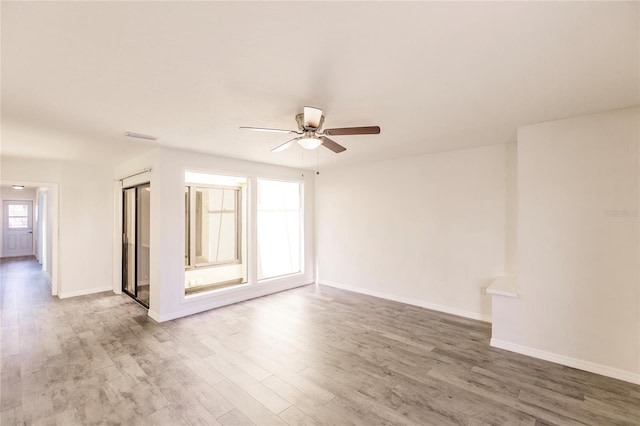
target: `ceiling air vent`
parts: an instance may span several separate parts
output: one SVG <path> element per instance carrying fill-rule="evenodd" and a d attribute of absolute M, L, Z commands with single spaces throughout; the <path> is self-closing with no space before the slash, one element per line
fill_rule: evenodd
<path fill-rule="evenodd" d="M 141 139 L 150 140 L 154 141 L 157 140 L 157 137 L 149 135 L 141 134 L 142 133 L 129 132 L 125 132 L 124 136 Z"/>

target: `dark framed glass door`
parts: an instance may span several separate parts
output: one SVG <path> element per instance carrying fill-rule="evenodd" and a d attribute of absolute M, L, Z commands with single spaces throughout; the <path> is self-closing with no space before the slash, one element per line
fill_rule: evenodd
<path fill-rule="evenodd" d="M 123 223 L 122 246 L 122 291 L 147 308 L 149 307 L 150 285 L 149 277 L 150 267 L 150 183 L 123 189 Z"/>

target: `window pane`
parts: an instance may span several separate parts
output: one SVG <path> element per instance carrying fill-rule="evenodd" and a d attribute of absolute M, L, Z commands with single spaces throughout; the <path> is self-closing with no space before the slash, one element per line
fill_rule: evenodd
<path fill-rule="evenodd" d="M 8 228 L 13 229 L 28 228 L 28 218 L 26 217 L 9 217 L 8 220 Z"/>
<path fill-rule="evenodd" d="M 221 205 L 223 210 L 228 211 L 232 211 L 236 209 L 236 193 L 237 191 L 231 189 L 227 189 L 223 191 L 223 195 Z"/>
<path fill-rule="evenodd" d="M 237 224 L 238 218 L 236 210 L 236 199 L 238 191 L 233 189 L 211 188 L 197 188 L 196 193 L 196 264 L 232 262 L 238 260 L 238 233 Z"/>
<path fill-rule="evenodd" d="M 8 215 L 9 217 L 16 216 L 21 216 L 25 217 L 28 216 L 28 207 L 26 204 L 20 205 L 12 204 L 8 206 Z"/>
<path fill-rule="evenodd" d="M 208 194 L 207 198 L 208 202 L 205 206 L 206 211 L 220 211 L 222 207 L 222 199 L 224 191 L 220 189 L 203 189 L 202 191 Z"/>
<path fill-rule="evenodd" d="M 258 278 L 262 279 L 296 273 L 301 271 L 301 248 L 302 244 L 301 229 L 300 183 L 263 180 L 258 180 L 258 261 L 259 265 Z"/>
<path fill-rule="evenodd" d="M 233 261 L 237 259 L 236 240 L 236 219 L 234 213 L 213 213 L 209 215 L 209 248 L 207 252 L 209 255 L 208 262 L 214 263 Z"/>

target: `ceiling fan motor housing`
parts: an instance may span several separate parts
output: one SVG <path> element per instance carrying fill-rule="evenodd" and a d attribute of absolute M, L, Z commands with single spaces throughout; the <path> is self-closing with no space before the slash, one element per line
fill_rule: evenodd
<path fill-rule="evenodd" d="M 300 113 L 296 115 L 296 120 L 300 132 L 316 131 L 320 130 L 323 124 L 325 117 L 324 115 L 321 116 L 319 126 L 316 128 L 311 127 L 307 126 L 304 125 L 304 113 Z"/>

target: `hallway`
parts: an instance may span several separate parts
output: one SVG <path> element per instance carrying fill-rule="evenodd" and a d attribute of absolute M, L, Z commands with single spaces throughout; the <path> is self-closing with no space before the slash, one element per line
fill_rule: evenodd
<path fill-rule="evenodd" d="M 47 279 L 41 269 L 41 265 L 36 260 L 34 256 L 27 256 L 23 257 L 0 258 L 0 286 L 1 290 L 0 295 L 0 302 L 3 309 L 2 324 L 5 325 L 5 321 L 17 321 L 18 311 L 26 315 L 33 307 L 53 302 L 55 300 L 51 296 L 51 289 Z"/>
<path fill-rule="evenodd" d="M 130 320 L 129 325 L 138 324 L 132 319 L 140 315 L 146 318 L 146 310 L 127 297 L 117 296 L 110 292 L 68 299 L 61 299 L 51 296 L 51 288 L 40 266 L 33 256 L 0 259 L 0 344 L 1 352 L 0 425 L 30 424 L 40 420 L 47 420 L 46 424 L 81 424 L 91 420 L 110 419 L 102 406 L 105 395 L 100 385 L 101 380 L 95 372 L 104 366 L 113 366 L 113 362 L 96 339 L 96 333 L 111 333 L 115 336 L 121 333 L 106 326 L 106 316 L 116 320 L 111 322 L 111 327 L 119 327 L 120 323 L 113 316 L 121 316 Z M 75 408 L 84 405 L 89 417 L 77 417 L 83 414 Z M 121 422 L 109 408 L 114 422 Z"/>

